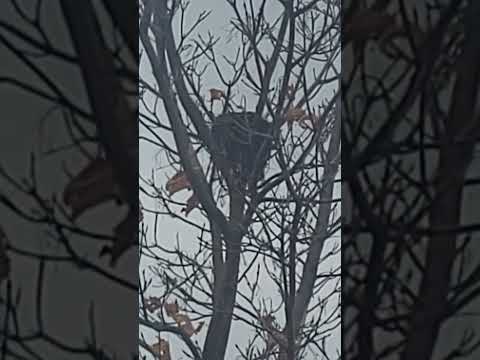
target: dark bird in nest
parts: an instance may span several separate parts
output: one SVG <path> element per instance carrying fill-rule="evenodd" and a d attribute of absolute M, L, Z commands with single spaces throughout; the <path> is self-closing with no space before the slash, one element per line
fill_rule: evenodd
<path fill-rule="evenodd" d="M 228 112 L 216 117 L 212 127 L 212 134 L 213 140 L 218 147 L 221 156 L 225 159 L 228 166 L 243 184 L 252 180 L 257 181 L 263 177 L 265 168 L 270 152 L 272 140 L 271 131 L 272 127 L 270 123 L 265 120 L 255 112 Z"/>

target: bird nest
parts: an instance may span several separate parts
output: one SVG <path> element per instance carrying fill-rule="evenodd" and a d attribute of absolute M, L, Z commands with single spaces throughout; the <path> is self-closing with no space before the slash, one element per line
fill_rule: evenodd
<path fill-rule="evenodd" d="M 226 160 L 230 168 L 234 170 L 241 179 L 246 180 L 253 175 L 256 177 L 263 177 L 265 165 L 268 158 L 271 140 L 271 124 L 265 120 L 255 112 L 231 112 L 217 116 L 213 124 L 212 129 L 213 140 L 217 145 L 221 153 L 220 155 Z"/>

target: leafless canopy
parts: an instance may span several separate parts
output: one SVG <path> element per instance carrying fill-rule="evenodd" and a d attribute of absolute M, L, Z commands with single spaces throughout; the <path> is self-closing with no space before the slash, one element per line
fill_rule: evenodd
<path fill-rule="evenodd" d="M 474 149 L 479 138 L 478 95 L 480 50 L 478 20 L 480 5 L 479 1 L 348 1 L 344 5 L 343 43 L 346 61 L 342 63 L 342 137 L 345 193 L 343 197 L 345 221 L 342 225 L 344 344 L 343 353 L 344 359 L 453 359 L 478 357 L 479 340 L 468 316 L 459 321 L 459 317 L 463 312 L 478 313 L 479 276 L 480 264 L 471 254 L 478 253 L 476 234 L 480 220 L 473 204 L 478 202 L 478 181 L 474 161 Z"/>

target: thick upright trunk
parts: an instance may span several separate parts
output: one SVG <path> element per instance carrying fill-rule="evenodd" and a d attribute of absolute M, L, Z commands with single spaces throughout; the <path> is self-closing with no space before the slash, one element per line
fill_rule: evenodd
<path fill-rule="evenodd" d="M 426 360 L 431 358 L 441 325 L 448 307 L 448 294 L 450 287 L 451 271 L 455 259 L 457 234 L 451 230 L 457 228 L 460 223 L 462 199 L 462 191 L 467 170 L 473 157 L 473 151 L 479 128 L 476 114 L 480 73 L 478 66 L 480 62 L 480 43 L 477 38 L 480 34 L 476 20 L 480 14 L 480 2 L 472 1 L 466 13 L 465 26 L 466 32 L 464 49 L 458 64 L 456 82 L 454 88 L 454 94 L 448 121 L 446 125 L 445 142 L 440 151 L 440 159 L 436 181 L 435 197 L 430 210 L 430 225 L 437 235 L 433 235 L 428 244 L 426 264 L 417 304 L 411 320 L 409 334 L 402 359 L 408 360 L 413 359 Z M 441 229 L 448 230 L 442 233 Z"/>
<path fill-rule="evenodd" d="M 205 360 L 224 360 L 228 343 L 236 297 L 238 282 L 241 248 L 241 242 L 243 235 L 243 231 L 237 226 L 242 223 L 243 217 L 244 201 L 244 196 L 242 192 L 232 189 L 230 192 L 230 234 L 226 234 L 225 240 L 226 246 L 226 257 L 222 274 L 220 274 L 220 283 L 214 290 L 214 302 L 213 315 L 209 325 L 203 351 L 203 356 Z"/>

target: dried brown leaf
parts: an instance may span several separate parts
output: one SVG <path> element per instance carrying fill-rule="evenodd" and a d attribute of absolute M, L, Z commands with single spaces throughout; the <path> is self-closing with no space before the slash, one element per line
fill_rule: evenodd
<path fill-rule="evenodd" d="M 150 297 L 146 299 L 145 298 L 145 303 L 146 309 L 150 312 L 154 312 L 161 308 L 163 304 L 162 299 L 159 297 Z"/>
<path fill-rule="evenodd" d="M 302 120 L 305 117 L 306 113 L 304 109 L 294 107 L 296 108 L 290 107 L 292 108 L 289 108 L 285 116 L 286 120 L 289 124 L 293 124 L 291 123 Z"/>
<path fill-rule="evenodd" d="M 107 201 L 121 198 L 119 188 L 114 180 L 113 168 L 110 162 L 104 159 L 98 158 L 90 163 L 68 183 L 64 190 L 63 197 L 64 203 L 72 209 L 72 217 L 75 219 L 89 209 Z"/>
<path fill-rule="evenodd" d="M 225 97 L 225 95 L 224 91 L 215 88 L 211 88 L 210 90 L 209 88 L 210 96 L 210 101 L 219 100 L 220 100 Z"/>
<path fill-rule="evenodd" d="M 179 328 L 181 328 L 185 334 L 189 337 L 193 336 L 196 332 L 191 321 L 191 320 L 188 315 L 178 313 L 173 317 Z"/>
<path fill-rule="evenodd" d="M 194 193 L 187 201 L 186 206 L 182 209 L 182 213 L 183 211 L 187 217 L 191 211 L 197 207 L 200 203 L 199 199 L 198 198 Z"/>
<path fill-rule="evenodd" d="M 175 319 L 175 317 L 179 312 L 179 306 L 177 301 L 175 300 L 174 302 L 170 303 L 165 303 L 163 306 L 165 311 L 167 315 L 168 316 Z"/>
<path fill-rule="evenodd" d="M 168 341 L 164 339 L 160 338 L 158 342 L 152 345 L 151 344 L 151 349 L 154 354 L 161 360 L 171 360 L 170 346 Z"/>
<path fill-rule="evenodd" d="M 180 171 L 170 179 L 167 181 L 166 188 L 170 195 L 172 195 L 182 190 L 191 188 L 191 185 L 189 181 L 185 172 L 184 171 Z"/>

